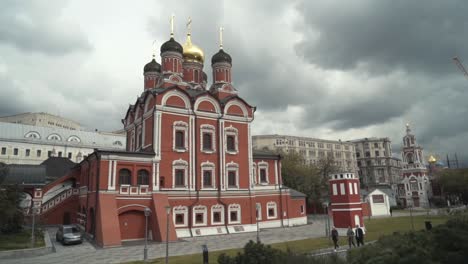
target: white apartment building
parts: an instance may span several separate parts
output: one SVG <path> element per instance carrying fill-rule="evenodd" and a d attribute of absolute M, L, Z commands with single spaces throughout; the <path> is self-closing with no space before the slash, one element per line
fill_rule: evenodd
<path fill-rule="evenodd" d="M 290 136 L 284 135 L 257 135 L 252 137 L 253 147 L 254 149 L 276 151 L 282 151 L 286 153 L 294 151 L 301 154 L 309 164 L 317 164 L 321 159 L 332 158 L 341 171 L 356 173 L 358 169 L 355 154 L 355 148 L 354 143 L 340 140 L 328 140 L 305 137 Z"/>

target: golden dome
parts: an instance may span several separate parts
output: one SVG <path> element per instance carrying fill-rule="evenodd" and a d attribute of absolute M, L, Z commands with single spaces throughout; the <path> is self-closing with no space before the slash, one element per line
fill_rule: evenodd
<path fill-rule="evenodd" d="M 192 43 L 190 34 L 187 34 L 187 38 L 185 43 L 183 45 L 183 54 L 184 60 L 192 62 L 199 62 L 203 64 L 204 60 L 204 52 L 197 46 L 193 44 Z"/>
<path fill-rule="evenodd" d="M 430 155 L 429 159 L 428 157 L 428 162 L 430 163 L 434 163 L 438 160 L 432 155 Z"/>

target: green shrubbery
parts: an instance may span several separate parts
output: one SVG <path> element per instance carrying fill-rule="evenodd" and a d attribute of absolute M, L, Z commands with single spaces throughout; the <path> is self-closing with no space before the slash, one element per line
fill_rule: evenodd
<path fill-rule="evenodd" d="M 388 264 L 392 263 L 413 264 L 424 263 L 437 264 L 449 264 L 468 263 L 468 214 L 466 213 L 457 216 L 446 223 L 435 227 L 430 231 L 425 231 L 411 232 L 403 234 L 396 233 L 393 235 L 382 237 L 375 243 L 359 248 L 348 251 L 347 260 L 341 258 L 334 254 L 318 258 L 302 254 L 296 254 L 290 251 L 282 251 L 263 244 L 251 241 L 245 245 L 243 252 L 231 257 L 225 254 L 220 255 L 218 259 L 218 264 L 278 264 L 282 263 L 301 264 L 321 263 L 332 264 L 350 263 L 355 264 Z"/>
<path fill-rule="evenodd" d="M 468 259 L 468 218 L 466 214 L 450 220 L 445 224 L 436 227 L 429 231 L 412 232 L 404 234 L 397 234 L 381 238 L 378 242 L 358 250 L 353 250 L 348 253 L 348 263 L 400 263 L 404 264 L 427 263 L 439 263 L 444 264 L 467 263 Z"/>

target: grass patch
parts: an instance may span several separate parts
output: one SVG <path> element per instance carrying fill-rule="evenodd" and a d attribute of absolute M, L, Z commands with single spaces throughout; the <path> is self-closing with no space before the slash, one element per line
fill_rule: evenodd
<path fill-rule="evenodd" d="M 30 248 L 31 244 L 31 230 L 25 230 L 21 232 L 14 234 L 2 234 L 0 237 L 0 251 L 20 249 Z M 41 247 L 45 246 L 44 238 L 42 232 L 36 232 L 35 243 L 35 247 Z"/>
<path fill-rule="evenodd" d="M 396 217 L 372 219 L 370 220 L 364 218 L 367 232 L 365 237 L 365 241 L 369 241 L 376 240 L 382 236 L 392 234 L 395 232 L 404 232 L 412 230 L 411 219 L 408 215 L 403 217 Z M 332 247 L 332 243 L 330 239 L 324 237 L 320 238 L 315 238 L 277 243 L 270 245 L 274 248 L 282 250 L 287 250 L 288 248 L 295 253 L 307 253 L 315 250 Z M 432 216 L 420 215 L 418 216 L 413 216 L 414 230 L 421 230 L 425 228 L 425 221 L 431 221 L 433 226 L 436 226 L 444 223 L 450 218 L 447 216 Z M 188 255 L 170 257 L 170 264 L 198 264 L 202 262 L 202 254 L 192 254 Z M 233 249 L 210 252 L 209 259 L 209 264 L 217 264 L 218 256 L 223 253 L 233 256 L 242 251 L 241 247 L 236 249 Z M 347 238 L 340 233 L 339 245 L 343 247 L 347 247 Z M 150 263 L 159 264 L 164 263 L 165 259 L 161 258 L 150 261 Z M 145 262 L 139 261 L 129 262 L 129 264 L 139 264 Z"/>

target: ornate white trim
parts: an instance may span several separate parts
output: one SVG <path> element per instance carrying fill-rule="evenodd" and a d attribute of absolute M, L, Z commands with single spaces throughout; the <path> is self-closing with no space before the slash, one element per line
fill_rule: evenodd
<path fill-rule="evenodd" d="M 166 93 L 165 93 L 162 99 L 161 104 L 162 106 L 171 107 L 166 105 L 169 98 L 173 96 L 178 97 L 183 100 L 183 101 L 185 105 L 184 109 L 190 109 L 190 100 L 187 96 L 187 95 L 177 90 L 172 90 Z"/>
<path fill-rule="evenodd" d="M 220 204 L 216 204 L 211 207 L 211 225 L 224 225 L 224 206 Z M 220 222 L 214 222 L 214 212 L 219 212 L 220 214 Z"/>
<path fill-rule="evenodd" d="M 238 204 L 230 204 L 228 208 L 228 216 L 229 214 L 228 220 L 228 224 L 240 224 L 241 222 L 242 217 L 241 214 L 241 206 Z M 237 212 L 237 219 L 236 221 L 232 221 L 231 218 L 231 212 Z"/>

